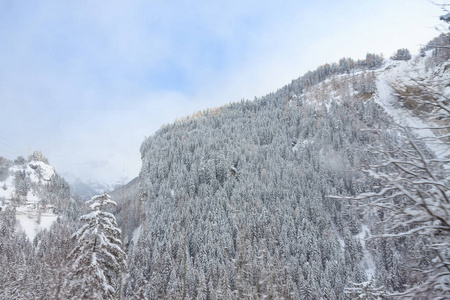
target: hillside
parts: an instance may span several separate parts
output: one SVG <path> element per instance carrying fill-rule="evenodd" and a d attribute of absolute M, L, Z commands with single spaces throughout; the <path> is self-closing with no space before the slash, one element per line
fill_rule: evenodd
<path fill-rule="evenodd" d="M 15 161 L 10 161 L 4 158 L 0 158 L 0 210 L 13 211 L 18 222 L 19 229 L 24 231 L 28 238 L 32 241 L 38 232 L 45 229 L 49 229 L 58 216 L 62 211 L 67 209 L 67 202 L 70 198 L 70 190 L 68 185 L 63 178 L 58 175 L 45 157 L 39 151 L 35 151 L 26 161 L 23 157 L 18 157 Z"/>
<path fill-rule="evenodd" d="M 385 60 L 376 55 L 368 55 L 362 62 L 344 58 L 338 64 L 326 65 L 301 77 L 274 93 L 253 101 L 244 101 L 213 109 L 209 109 L 162 128 L 141 145 L 143 164 L 140 174 L 140 202 L 135 204 L 134 218 L 140 217 L 141 225 L 131 239 L 136 243 L 129 248 L 130 277 L 124 293 L 132 298 L 201 299 L 340 299 L 350 282 L 363 282 L 373 280 L 387 291 L 403 291 L 406 285 L 414 285 L 419 278 L 404 271 L 410 263 L 411 251 L 420 251 L 416 244 L 421 240 L 414 237 L 364 241 L 369 235 L 381 233 L 377 223 L 383 220 L 383 215 L 363 214 L 351 202 L 329 199 L 330 195 L 348 196 L 370 191 L 378 182 L 362 171 L 368 166 L 378 162 L 379 156 L 366 150 L 371 147 L 392 148 L 403 140 L 399 125 L 424 124 L 417 109 L 404 99 L 417 77 L 448 95 L 448 66 L 431 51 L 407 61 Z"/>

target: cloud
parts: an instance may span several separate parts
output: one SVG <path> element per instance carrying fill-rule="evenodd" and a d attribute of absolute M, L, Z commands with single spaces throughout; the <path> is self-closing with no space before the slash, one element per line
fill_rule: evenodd
<path fill-rule="evenodd" d="M 42 150 L 59 171 L 81 177 L 111 181 L 126 176 L 131 178 L 137 175 L 140 167 L 139 146 L 143 139 L 156 131 L 161 125 L 203 109 L 263 95 L 276 90 L 299 76 L 323 63 L 336 61 L 341 57 L 363 58 L 367 52 L 384 52 L 388 56 L 399 47 L 414 47 L 436 34 L 432 28 L 440 12 L 438 8 L 424 1 L 408 1 L 408 7 L 401 1 L 285 1 L 281 3 L 254 1 L 113 1 L 46 1 L 22 3 L 11 1 L 2 2 L 0 9 L 0 39 L 3 45 L 0 49 L 0 102 L 3 113 L 0 123 L 0 128 L 9 128 L 0 133 L 0 154 L 11 157 L 26 155 L 30 147 Z M 95 166 L 91 162 L 109 162 Z"/>

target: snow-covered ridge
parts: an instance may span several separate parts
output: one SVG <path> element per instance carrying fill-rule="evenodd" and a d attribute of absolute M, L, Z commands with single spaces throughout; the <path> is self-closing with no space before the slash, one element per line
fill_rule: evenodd
<path fill-rule="evenodd" d="M 390 61 L 387 66 L 377 77 L 376 83 L 377 91 L 374 99 L 379 105 L 383 107 L 387 114 L 391 116 L 398 125 L 409 128 L 417 137 L 422 139 L 427 143 L 427 147 L 439 158 L 450 155 L 450 149 L 444 144 L 437 139 L 435 134 L 430 128 L 438 126 L 431 121 L 427 119 L 416 111 L 406 108 L 402 103 L 400 97 L 397 96 L 399 90 L 404 90 L 410 87 L 417 87 L 419 83 L 424 85 L 448 97 L 450 96 L 450 71 L 450 62 L 437 66 L 431 66 L 431 54 L 433 50 L 428 50 L 425 56 L 415 56 L 410 61 L 394 62 Z"/>
<path fill-rule="evenodd" d="M 19 165 L 12 165 L 9 169 L 9 176 L 4 180 L 0 182 L 0 199 L 11 200 L 20 197 L 26 201 L 38 202 L 40 199 L 39 195 L 43 184 L 50 181 L 51 178 L 55 173 L 54 167 L 41 161 L 31 161 L 27 163 Z M 20 181 L 26 182 L 24 184 L 29 186 L 20 187 Z M 18 191 L 21 187 L 24 191 Z M 25 187 L 27 190 L 26 195 L 25 192 Z"/>
<path fill-rule="evenodd" d="M 49 184 L 55 173 L 54 167 L 45 162 L 37 160 L 26 161 L 17 161 L 13 163 L 3 159 L 3 173 L 0 182 L 0 211 L 10 209 L 14 209 L 19 226 L 18 230 L 24 231 L 30 240 L 33 240 L 37 233 L 42 230 L 49 228 L 58 217 L 53 210 L 53 205 L 41 203 L 45 194 L 44 189 L 45 185 Z M 9 168 L 4 168 L 8 166 L 9 164 Z"/>
<path fill-rule="evenodd" d="M 427 142 L 428 147 L 439 159 L 450 155 L 450 149 L 445 145 L 437 140 L 435 133 L 430 128 L 438 126 L 418 111 L 407 107 L 402 99 L 397 95 L 403 91 L 409 91 L 422 85 L 432 89 L 450 98 L 450 61 L 438 65 L 433 58 L 433 50 L 429 50 L 421 55 L 415 55 L 408 61 L 400 60 L 386 59 L 379 68 L 371 70 L 357 70 L 351 73 L 333 75 L 322 82 L 307 88 L 300 94 L 295 94 L 290 97 L 288 104 L 290 108 L 295 109 L 299 105 L 311 105 L 317 108 L 324 106 L 328 111 L 333 103 L 340 105 L 341 98 L 350 96 L 360 102 L 371 98 L 382 107 L 393 119 L 399 126 L 409 128 L 413 134 Z M 297 150 L 298 145 L 292 149 Z"/>

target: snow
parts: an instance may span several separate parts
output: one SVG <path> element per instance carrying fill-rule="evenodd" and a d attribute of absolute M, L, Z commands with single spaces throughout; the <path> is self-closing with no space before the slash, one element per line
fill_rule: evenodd
<path fill-rule="evenodd" d="M 13 176 L 9 176 L 5 181 L 1 182 L 0 183 L 0 198 L 9 199 L 11 199 L 15 192 L 14 182 L 14 178 Z M 6 186 L 6 190 L 3 189 L 4 184 Z"/>
<path fill-rule="evenodd" d="M 362 246 L 363 256 L 361 263 L 361 266 L 365 273 L 369 281 L 371 280 L 375 273 L 375 262 L 374 264 L 373 258 L 371 254 L 366 247 L 366 243 L 365 238 L 371 236 L 370 231 L 370 230 L 367 225 L 363 224 L 361 232 L 356 235 L 355 238 L 359 239 L 360 242 Z"/>
<path fill-rule="evenodd" d="M 48 182 L 55 173 L 55 171 L 53 167 L 41 161 L 32 161 L 27 164 L 26 172 L 30 172 L 30 179 L 34 182 L 38 183 L 41 178 L 43 180 Z M 40 175 L 34 170 L 39 170 Z"/>
<path fill-rule="evenodd" d="M 40 190 L 44 184 L 49 181 L 55 173 L 55 171 L 53 167 L 41 161 L 31 161 L 22 165 L 14 165 L 9 168 L 9 175 L 4 181 L 0 181 L 0 206 L 3 210 L 8 209 L 11 204 L 11 200 L 15 197 L 16 192 L 15 183 L 15 173 L 18 171 L 23 171 L 31 183 L 35 184 L 35 188 L 32 187 L 27 194 L 25 204 L 16 207 L 16 217 L 19 226 L 18 230 L 23 230 L 31 242 L 33 240 L 37 233 L 42 230 L 49 229 L 58 216 L 49 211 L 41 211 L 40 222 L 38 225 L 39 212 L 38 203 L 41 200 L 39 196 Z M 6 189 L 3 188 L 5 185 Z"/>
<path fill-rule="evenodd" d="M 304 140 L 300 143 L 296 142 L 296 143 L 292 148 L 292 150 L 294 153 L 299 151 L 300 148 L 304 148 L 308 146 L 309 145 L 313 144 L 314 141 L 311 139 L 306 139 Z"/>
<path fill-rule="evenodd" d="M 16 211 L 16 218 L 19 224 L 20 228 L 27 236 L 30 241 L 33 241 L 38 232 L 42 230 L 49 229 L 54 222 L 59 217 L 54 214 L 42 214 L 40 224 L 36 223 L 38 218 L 37 214 L 29 213 L 24 213 L 21 211 Z"/>
<path fill-rule="evenodd" d="M 132 243 L 135 245 L 136 245 L 138 241 L 141 234 L 141 231 L 142 225 L 138 227 L 133 231 L 132 239 Z"/>
<path fill-rule="evenodd" d="M 377 93 L 375 97 L 375 101 L 384 108 L 384 109 L 394 120 L 400 126 L 410 128 L 415 135 L 426 143 L 428 148 L 439 158 L 441 159 L 450 154 L 450 149 L 443 143 L 437 139 L 433 131 L 429 129 L 433 124 L 428 123 L 416 116 L 412 115 L 412 112 L 402 107 L 397 98 L 391 84 L 395 84 L 399 86 L 411 85 L 415 85 L 413 80 L 417 80 L 431 76 L 425 69 L 426 58 L 416 57 L 408 61 L 399 62 L 395 65 L 391 64 L 392 68 L 385 68 L 384 72 L 379 75 L 376 82 L 377 88 Z M 426 56 L 431 55 L 431 51 L 427 51 Z"/>
<path fill-rule="evenodd" d="M 336 235 L 340 246 L 342 251 L 346 250 L 345 249 L 345 242 L 343 238 L 341 236 L 337 234 L 338 235 Z"/>
<path fill-rule="evenodd" d="M 6 179 L 5 181 L 0 181 L 0 199 L 11 200 L 14 196 L 16 191 L 15 186 L 15 172 L 20 171 L 24 171 L 26 175 L 29 179 L 31 183 L 35 183 L 40 185 L 46 182 L 50 181 L 51 177 L 56 173 L 53 167 L 43 162 L 39 161 L 31 161 L 26 164 L 22 165 L 14 165 L 10 167 L 9 171 L 10 175 Z M 30 201 L 37 202 L 41 199 L 38 196 L 39 191 L 32 189 L 27 193 L 27 200 Z M 6 186 L 6 190 L 2 187 Z"/>

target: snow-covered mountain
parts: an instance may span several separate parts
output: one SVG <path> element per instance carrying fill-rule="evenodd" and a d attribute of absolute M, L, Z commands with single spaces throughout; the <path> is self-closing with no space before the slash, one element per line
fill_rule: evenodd
<path fill-rule="evenodd" d="M 124 231 L 131 244 L 129 251 L 131 273 L 124 292 L 129 295 L 138 291 L 150 298 L 197 298 L 240 299 L 246 295 L 255 299 L 268 297 L 290 299 L 339 299 L 344 297 L 345 286 L 353 291 L 364 286 L 374 288 L 383 286 L 384 292 L 402 291 L 418 282 L 421 278 L 406 269 L 412 264 L 410 255 L 420 255 L 423 238 L 408 235 L 402 239 L 365 239 L 383 232 L 378 222 L 384 221 L 383 213 L 364 213 L 349 202 L 333 200 L 330 195 L 350 196 L 376 189 L 379 182 L 362 171 L 379 161 L 379 155 L 367 149 L 392 149 L 406 142 L 401 127 L 410 126 L 413 134 L 431 138 L 435 133 L 427 128 L 431 125 L 417 103 L 417 95 L 428 94 L 421 84 L 449 96 L 449 58 L 440 49 L 428 48 L 420 55 L 410 57 L 404 49 L 391 60 L 369 53 L 365 60 L 340 59 L 339 63 L 322 65 L 275 92 L 254 101 L 243 101 L 196 114 L 161 129 L 142 143 L 141 150 L 143 163 L 139 178 L 139 196 L 132 202 L 123 203 L 119 219 L 140 219 L 139 228 Z M 448 143 L 432 144 L 423 140 L 420 147 L 428 147 L 429 155 L 443 156 L 449 152 Z"/>
<path fill-rule="evenodd" d="M 18 221 L 19 229 L 24 231 L 32 242 L 38 232 L 44 229 L 48 229 L 58 217 L 58 215 L 65 206 L 64 202 L 70 200 L 70 191 L 68 185 L 63 178 L 59 177 L 54 169 L 40 151 L 36 151 L 26 160 L 22 157 L 18 157 L 15 161 L 10 161 L 4 158 L 0 158 L 0 210 L 13 210 Z"/>
<path fill-rule="evenodd" d="M 128 182 L 127 178 L 123 178 L 122 180 L 115 182 L 105 182 L 92 179 L 87 179 L 87 180 L 76 177 L 68 173 L 64 173 L 64 178 L 69 182 L 72 193 L 77 195 L 80 199 L 84 200 L 88 200 L 95 195 L 102 194 L 105 192 L 111 192 L 124 185 Z"/>
<path fill-rule="evenodd" d="M 100 194 L 98 190 L 99 189 L 95 189 L 90 185 L 78 179 L 75 180 L 70 183 L 71 190 L 73 193 L 78 195 L 80 199 L 84 200 L 88 200 L 89 199 L 95 195 Z"/>

